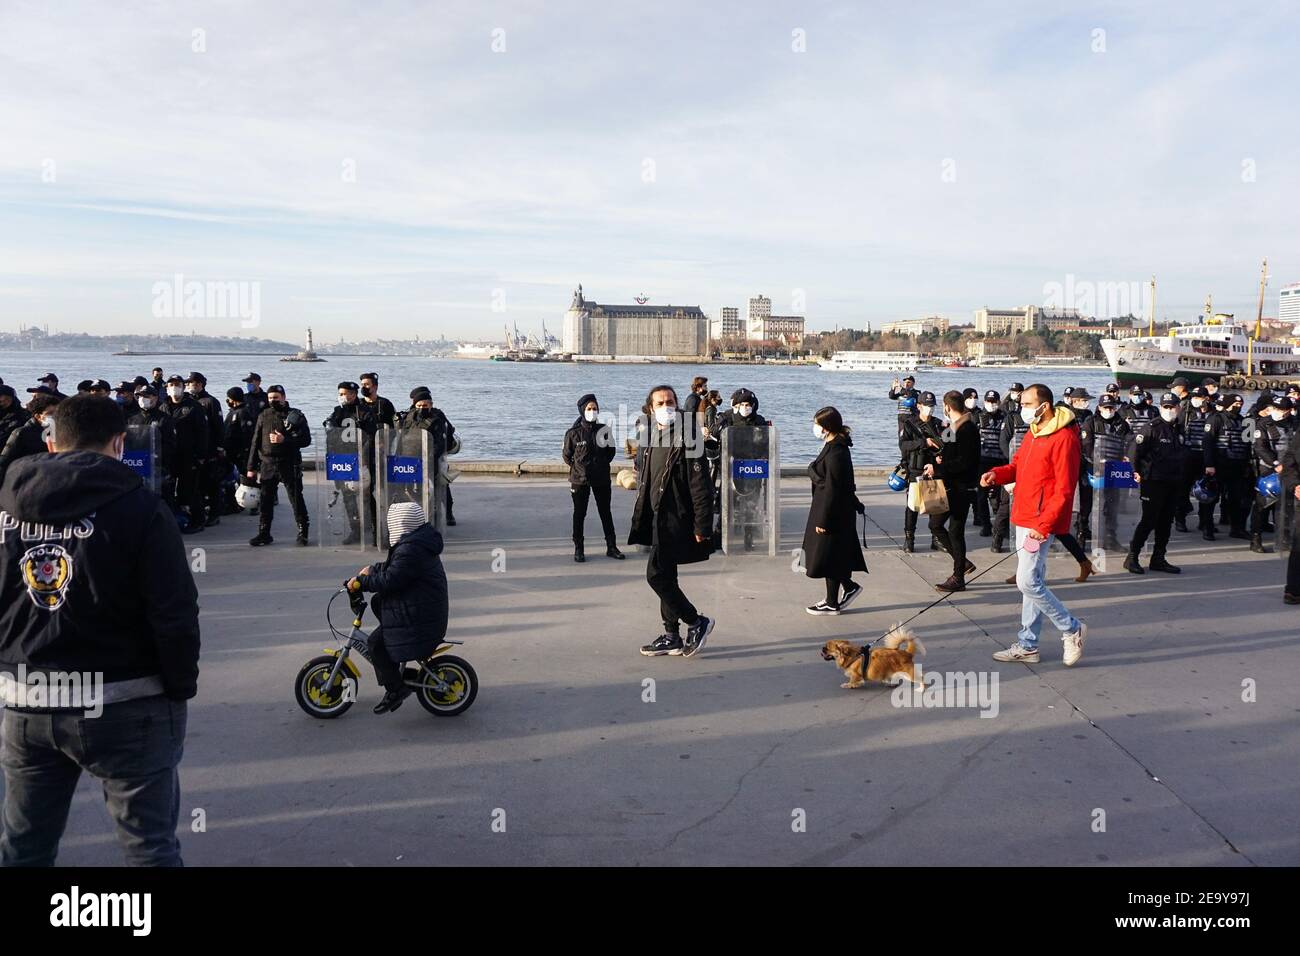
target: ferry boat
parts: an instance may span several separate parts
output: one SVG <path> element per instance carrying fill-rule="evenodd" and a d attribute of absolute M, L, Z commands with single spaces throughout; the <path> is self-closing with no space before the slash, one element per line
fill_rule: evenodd
<path fill-rule="evenodd" d="M 871 372 L 917 372 L 930 370 L 930 366 L 921 360 L 919 353 L 894 351 L 842 351 L 834 353 L 829 359 L 820 360 L 818 364 L 821 369 L 832 371 Z"/>
<path fill-rule="evenodd" d="M 1219 313 L 1197 324 L 1172 327 L 1167 334 L 1117 339 L 1102 339 L 1100 343 L 1110 368 L 1121 388 L 1136 385 L 1163 388 L 1179 375 L 1196 384 L 1204 377 L 1240 379 L 1239 383 L 1228 386 L 1274 388 L 1300 376 L 1300 348 L 1279 343 L 1258 341 L 1248 336 L 1246 328 L 1229 314 Z"/>

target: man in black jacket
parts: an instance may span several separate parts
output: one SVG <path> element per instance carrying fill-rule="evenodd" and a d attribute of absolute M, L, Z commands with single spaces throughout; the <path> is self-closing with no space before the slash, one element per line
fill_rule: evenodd
<path fill-rule="evenodd" d="M 27 411 L 29 416 L 23 425 L 11 432 L 0 452 L 0 480 L 2 480 L 7 470 L 15 461 L 30 456 L 43 456 L 47 453 L 46 440 L 47 435 L 46 427 L 50 420 L 50 415 L 61 400 L 49 394 L 35 395 L 28 404 Z"/>
<path fill-rule="evenodd" d="M 932 392 L 925 392 L 913 397 L 906 397 L 900 400 L 903 408 L 911 410 L 911 414 L 898 416 L 899 444 L 905 478 L 909 484 L 923 477 L 926 467 L 933 462 L 934 456 L 942 446 L 942 428 L 934 412 L 935 398 Z M 911 553 L 915 551 L 915 530 L 917 522 L 917 513 L 905 505 L 904 538 L 904 552 Z M 941 550 L 937 538 L 931 537 L 931 550 Z M 912 405 L 913 400 L 919 404 Z"/>
<path fill-rule="evenodd" d="M 913 376 L 909 375 L 900 381 L 895 378 L 887 394 L 888 399 L 897 402 L 896 411 L 899 418 L 914 416 L 920 394 L 915 387 L 915 380 Z"/>
<path fill-rule="evenodd" d="M 206 511 L 206 526 L 218 524 L 221 511 L 220 493 L 221 477 L 229 462 L 224 446 L 224 411 L 219 401 L 206 391 L 206 378 L 202 373 L 195 371 L 185 380 L 186 392 L 203 408 L 208 420 L 207 454 L 199 466 L 199 480 Z"/>
<path fill-rule="evenodd" d="M 594 496 L 607 546 L 607 556 L 618 559 L 625 558 L 616 543 L 616 532 L 610 507 L 611 495 L 611 480 L 609 465 L 616 453 L 609 426 L 598 421 L 599 407 L 595 394 L 587 393 L 578 400 L 579 417 L 565 433 L 562 450 L 562 460 L 570 469 L 569 477 L 572 501 L 572 536 L 575 562 L 584 562 L 584 527 L 589 499 Z"/>
<path fill-rule="evenodd" d="M 341 434 L 355 434 L 360 446 L 358 452 L 359 464 L 364 473 L 355 490 L 347 488 L 349 482 L 337 481 L 336 485 L 341 493 L 349 524 L 349 531 L 342 542 L 345 546 L 361 542 L 361 507 L 365 508 L 368 544 L 377 543 L 377 529 L 375 525 L 374 477 L 375 455 L 374 439 L 379 426 L 371 407 L 359 399 L 359 386 L 356 382 L 345 381 L 338 384 L 339 404 L 322 424 L 327 428 L 339 429 Z"/>
<path fill-rule="evenodd" d="M 1006 415 L 1001 406 L 999 392 L 991 389 L 984 394 L 983 408 L 974 412 L 972 416 L 980 435 L 981 451 L 981 474 L 1007 463 L 1001 448 L 1001 434 Z M 980 528 L 980 537 L 991 537 L 993 533 L 993 516 L 998 506 L 1001 488 L 995 486 L 988 489 L 977 488 L 973 508 L 976 523 Z"/>
<path fill-rule="evenodd" d="M 261 386 L 261 376 L 255 372 L 251 372 L 242 380 L 247 387 L 245 399 L 254 420 L 266 407 L 268 403 L 268 396 Z"/>
<path fill-rule="evenodd" d="M 197 593 L 181 539 L 168 508 L 121 461 L 126 421 L 111 399 L 76 397 L 59 404 L 53 414 L 56 455 L 17 462 L 0 487 L 0 669 L 8 699 L 3 718 L 4 832 L 0 842 L 0 864 L 52 866 L 82 770 L 99 779 L 128 864 L 181 865 L 180 847 L 176 835 L 180 802 L 178 768 L 186 733 L 187 701 L 196 694 L 199 650 Z M 35 673 L 52 692 L 35 695 Z"/>
<path fill-rule="evenodd" d="M 1154 533 L 1153 553 L 1149 566 L 1151 570 L 1177 574 L 1182 570 L 1165 560 L 1177 503 L 1177 492 L 1183 469 L 1183 438 L 1178 423 L 1181 402 L 1176 394 L 1169 392 L 1162 396 L 1159 415 L 1145 433 L 1134 431 L 1131 441 L 1134 476 L 1139 483 L 1142 514 L 1134 533 L 1124 565 L 1125 569 L 1135 574 L 1146 573 L 1140 564 L 1140 554 L 1149 534 Z"/>
<path fill-rule="evenodd" d="M 950 593 L 965 590 L 965 576 L 975 570 L 976 566 L 966 558 L 965 524 L 979 485 L 981 452 L 979 430 L 965 406 L 965 396 L 954 389 L 944 394 L 944 404 L 949 423 L 942 433 L 942 446 L 934 457 L 934 462 L 925 466 L 925 476 L 944 479 L 949 505 L 947 514 L 929 514 L 930 529 L 936 540 L 953 557 L 953 573 L 942 583 L 935 586 L 937 590 Z"/>
<path fill-rule="evenodd" d="M 211 426 L 206 410 L 184 391 L 184 378 L 174 374 L 166 382 L 166 399 L 160 399 L 160 408 L 172 418 L 176 439 L 171 477 L 174 488 L 170 497 L 187 512 L 188 522 L 184 530 L 185 534 L 201 532 L 206 525 L 201 482 L 200 463 L 207 459 L 211 433 Z"/>
<path fill-rule="evenodd" d="M 174 486 L 173 476 L 175 465 L 176 433 L 174 421 L 160 405 L 160 398 L 152 386 L 147 384 L 136 387 L 135 398 L 139 410 L 132 423 L 151 424 L 157 425 L 159 439 L 158 444 L 159 464 L 162 473 L 161 490 L 162 497 L 172 506 L 176 505 L 173 498 Z"/>
<path fill-rule="evenodd" d="M 365 372 L 360 378 L 360 395 L 362 399 L 370 409 L 378 426 L 394 427 L 396 423 L 396 412 L 392 402 L 379 394 L 379 377 L 377 372 Z"/>
<path fill-rule="evenodd" d="M 730 396 L 730 409 L 719 414 L 715 421 L 716 436 L 720 445 L 726 432 L 731 428 L 754 429 L 758 431 L 733 435 L 728 444 L 732 460 L 749 457 L 765 460 L 769 455 L 768 430 L 769 421 L 758 412 L 759 399 L 751 389 L 741 387 Z M 738 522 L 743 525 L 743 545 L 746 552 L 754 549 L 755 516 L 766 490 L 766 479 L 719 474 L 720 483 L 730 483 L 732 497 L 730 514 L 733 527 Z M 715 499 L 715 510 L 721 511 L 721 491 Z"/>
<path fill-rule="evenodd" d="M 303 479 L 301 449 L 310 445 L 311 437 L 308 423 L 300 410 L 289 407 L 283 386 L 275 385 L 268 389 L 268 405 L 257 418 L 251 439 L 246 474 L 247 478 L 259 480 L 259 533 L 248 542 L 255 547 L 273 543 L 271 533 L 277 489 L 282 482 L 286 488 L 297 526 L 297 545 L 308 545 L 309 517 L 302 490 Z"/>
<path fill-rule="evenodd" d="M 259 412 L 253 409 L 247 399 L 247 393 L 237 387 L 227 389 L 226 398 L 227 409 L 223 423 L 223 446 L 227 461 L 233 464 L 242 477 L 245 473 Z M 227 491 L 227 500 L 223 501 L 223 510 L 229 513 L 239 510 L 231 493 Z"/>
<path fill-rule="evenodd" d="M 1250 540 L 1246 526 L 1253 489 L 1253 480 L 1250 475 L 1251 444 L 1246 438 L 1245 422 L 1240 414 L 1242 402 L 1240 396 L 1220 392 L 1215 400 L 1216 412 L 1208 419 L 1202 446 L 1205 474 L 1216 478 L 1221 492 L 1220 507 L 1229 526 L 1229 537 Z M 1213 510 L 1203 535 L 1208 540 L 1214 540 Z"/>
<path fill-rule="evenodd" d="M 650 391 L 642 411 L 649 419 L 642 428 L 647 440 L 638 453 L 638 491 L 628 543 L 651 546 L 647 567 L 647 580 L 659 598 L 665 632 L 640 650 L 644 656 L 692 656 L 700 650 L 715 622 L 697 611 L 678 585 L 678 565 L 706 560 L 712 548 L 712 489 L 702 441 L 689 440 L 698 433 L 686 425 L 673 387 L 661 384 Z M 684 639 L 679 631 L 681 621 L 689 626 Z"/>
<path fill-rule="evenodd" d="M 21 426 L 27 421 L 29 414 L 22 406 L 14 389 L 7 385 L 0 385 L 0 450 L 4 446 L 11 433 Z"/>

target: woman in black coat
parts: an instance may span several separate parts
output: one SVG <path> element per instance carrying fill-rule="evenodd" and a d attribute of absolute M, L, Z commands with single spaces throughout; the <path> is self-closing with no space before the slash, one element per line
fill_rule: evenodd
<path fill-rule="evenodd" d="M 820 455 L 808 468 L 812 483 L 812 501 L 803 541 L 803 550 L 807 576 L 826 579 L 826 599 L 807 608 L 808 613 L 816 615 L 837 615 L 861 594 L 862 586 L 853 582 L 851 576 L 854 571 L 867 571 L 856 529 L 856 515 L 862 508 L 856 496 L 850 447 L 852 440 L 838 410 L 828 406 L 819 410 L 814 417 L 813 433 L 824 442 Z"/>
<path fill-rule="evenodd" d="M 391 544 L 386 560 L 363 568 L 349 584 L 349 589 L 376 593 L 372 608 L 380 624 L 370 635 L 368 643 L 377 678 L 387 692 L 374 711 L 381 714 L 397 709 L 412 690 L 405 682 L 400 666 L 401 662 L 421 660 L 433 652 L 445 636 L 448 623 L 448 592 L 446 576 L 439 556 L 443 549 L 443 537 L 428 522 L 422 508 L 413 502 L 398 502 L 390 506 L 387 518 Z"/>
<path fill-rule="evenodd" d="M 981 450 L 979 429 L 964 406 L 964 395 L 951 389 L 943 398 L 948 424 L 943 433 L 943 443 L 933 463 L 925 465 L 925 477 L 944 479 L 949 506 L 949 512 L 929 514 L 930 529 L 934 537 L 953 557 L 953 571 L 950 577 L 936 587 L 938 591 L 948 592 L 965 591 L 965 575 L 977 569 L 966 557 L 965 528 L 966 520 L 978 489 L 981 472 Z"/>

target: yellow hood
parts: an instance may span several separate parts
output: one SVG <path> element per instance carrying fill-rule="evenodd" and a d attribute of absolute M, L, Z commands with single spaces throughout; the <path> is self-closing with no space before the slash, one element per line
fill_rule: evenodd
<path fill-rule="evenodd" d="M 1075 420 L 1075 416 L 1072 410 L 1062 406 L 1053 408 L 1053 414 L 1046 420 L 1040 423 L 1036 422 L 1030 426 L 1030 432 L 1036 438 L 1046 436 L 1067 426 Z"/>

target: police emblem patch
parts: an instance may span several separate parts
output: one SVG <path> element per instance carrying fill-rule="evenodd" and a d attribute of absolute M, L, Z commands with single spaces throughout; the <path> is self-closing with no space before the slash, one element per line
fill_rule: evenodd
<path fill-rule="evenodd" d="M 73 573 L 73 561 L 66 549 L 59 545 L 43 544 L 28 550 L 19 561 L 20 570 L 29 595 L 35 605 L 48 611 L 58 610 L 65 602 L 67 589 Z"/>

